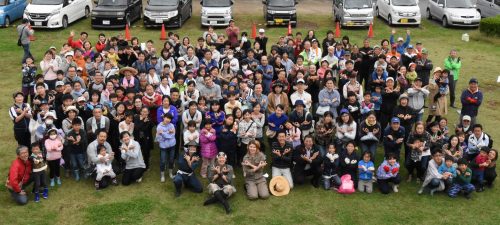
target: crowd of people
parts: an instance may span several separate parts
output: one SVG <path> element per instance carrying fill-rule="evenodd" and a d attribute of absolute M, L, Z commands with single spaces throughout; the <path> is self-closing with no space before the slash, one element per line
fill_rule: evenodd
<path fill-rule="evenodd" d="M 113 185 L 139 183 L 150 169 L 158 169 L 158 165 L 151 165 L 151 158 L 159 158 L 160 182 L 172 179 L 175 196 L 180 196 L 184 188 L 200 194 L 204 190 L 200 177 L 208 180 L 209 197 L 204 204 L 221 203 L 228 214 L 231 210 L 227 199 L 236 192 L 234 179 L 244 179 L 244 191 L 249 199 L 266 199 L 272 194 L 278 196 L 286 195 L 295 186 L 310 183 L 314 186 L 343 193 L 362 192 L 370 193 L 377 187 L 384 194 L 398 191 L 401 181 L 400 166 L 404 165 L 408 173 L 407 182 L 416 182 L 423 188 L 417 193 L 443 191 L 453 198 L 462 193 L 469 199 L 474 190 L 479 192 L 493 185 L 498 151 L 492 148 L 493 141 L 478 122 L 478 111 L 483 99 L 478 80 L 472 77 L 460 96 L 461 106 L 459 124 L 447 124 L 448 107 L 455 108 L 455 88 L 460 80 L 461 59 L 457 50 L 451 50 L 449 56 L 435 65 L 428 57 L 429 52 L 421 42 L 412 43 L 410 31 L 406 31 L 406 37 L 395 38 L 396 32 L 372 46 L 373 40 L 365 39 L 361 46 L 351 43 L 348 36 L 335 40 L 333 31 L 328 31 L 322 41 L 314 30 L 281 36 L 271 43 L 262 28 L 254 41 L 232 22 L 223 34 L 210 28 L 194 41 L 177 33 L 169 33 L 168 38 L 157 51 L 152 40 L 141 40 L 135 37 L 128 41 L 121 35 L 110 37 L 100 33 L 94 43 L 84 31 L 77 38 L 73 31 L 61 47 L 50 46 L 38 63 L 29 53 L 24 56 L 22 67 L 22 91 L 14 93 L 9 114 L 14 124 L 14 136 L 19 146 L 9 174 L 8 187 L 14 200 L 20 204 L 27 204 L 26 186 L 34 181 L 33 193 L 35 202 L 48 198 L 49 189 L 62 183 L 61 167 L 67 180 L 93 179 L 97 190 Z M 374 161 L 377 155 L 383 155 L 384 160 Z M 235 168 L 242 168 L 240 173 L 235 173 Z M 272 178 L 268 183 L 268 170 Z M 428 115 L 424 121 L 424 110 Z"/>

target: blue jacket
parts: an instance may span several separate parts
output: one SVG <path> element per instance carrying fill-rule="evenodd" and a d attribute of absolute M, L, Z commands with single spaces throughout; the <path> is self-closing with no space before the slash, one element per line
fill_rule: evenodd
<path fill-rule="evenodd" d="M 456 177 L 457 175 L 456 170 L 456 166 L 455 168 L 452 164 L 452 166 L 448 168 L 446 165 L 447 164 L 443 161 L 441 165 L 439 166 L 438 170 L 439 174 L 444 174 L 442 173 L 448 172 L 452 174 L 452 178 Z"/>
<path fill-rule="evenodd" d="M 387 153 L 388 149 L 391 152 L 395 150 L 400 149 L 404 142 L 404 140 L 400 144 L 396 143 L 396 140 L 400 138 L 405 138 L 405 128 L 402 126 L 400 126 L 399 130 L 395 131 L 391 128 L 390 124 L 389 124 L 384 131 L 383 139 L 384 147 L 384 148 Z M 392 140 L 388 138 L 388 135 L 390 135 L 394 138 Z"/>
<path fill-rule="evenodd" d="M 175 132 L 173 133 L 169 133 L 169 130 L 174 129 L 175 131 L 175 127 L 172 123 L 164 124 L 163 122 L 157 125 L 156 141 L 160 144 L 159 145 L 160 148 L 167 148 L 174 147 L 176 143 L 175 136 Z M 160 133 L 161 130 L 161 135 Z"/>
<path fill-rule="evenodd" d="M 372 180 L 372 177 L 375 170 L 374 165 L 375 164 L 371 161 L 365 162 L 364 160 L 360 160 L 358 163 L 359 179 L 362 180 L 367 181 Z M 364 169 L 359 167 L 363 167 L 364 165 Z M 365 169 L 366 167 L 366 171 Z"/>
<path fill-rule="evenodd" d="M 410 39 L 411 41 L 410 35 L 407 34 L 406 39 L 406 41 L 401 45 L 398 44 L 397 47 L 397 52 L 401 54 L 402 55 L 404 54 L 405 50 L 408 46 L 410 43 Z M 390 41 L 391 45 L 395 43 L 394 39 L 394 35 L 391 34 L 390 39 Z"/>
<path fill-rule="evenodd" d="M 272 113 L 268 118 L 268 124 L 271 123 L 272 123 L 276 126 L 274 127 L 269 126 L 269 129 L 273 131 L 279 131 L 284 129 L 279 127 L 285 124 L 284 123 L 288 120 L 288 117 L 284 114 L 280 117 L 278 118 L 275 113 Z"/>
<path fill-rule="evenodd" d="M 176 125 L 178 120 L 178 115 L 176 106 L 170 105 L 170 110 L 169 108 L 168 112 L 165 112 L 163 107 L 161 105 L 157 110 L 157 122 L 160 123 L 163 121 L 163 115 L 166 113 L 170 113 L 174 116 L 173 117 L 171 121 L 172 124 Z"/>
<path fill-rule="evenodd" d="M 191 165 L 191 167 L 189 167 L 189 165 L 184 156 L 179 156 L 178 159 L 178 169 L 186 173 L 191 173 L 195 172 L 195 171 L 199 164 L 199 161 L 194 161 Z M 193 154 L 191 157 L 191 158 L 196 156 L 200 157 L 196 154 Z M 200 159 L 201 161 L 201 158 Z"/>
<path fill-rule="evenodd" d="M 379 79 L 378 78 L 377 73 L 376 71 L 373 71 L 371 75 L 372 81 L 375 80 Z M 388 76 L 388 73 L 385 69 L 382 75 L 382 78 L 385 82 Z"/>
<path fill-rule="evenodd" d="M 483 95 L 481 91 L 479 90 L 474 93 L 472 93 L 469 89 L 462 91 L 461 100 L 462 106 L 461 115 L 468 115 L 472 117 L 476 117 L 478 113 L 478 110 L 481 104 L 483 99 Z"/>

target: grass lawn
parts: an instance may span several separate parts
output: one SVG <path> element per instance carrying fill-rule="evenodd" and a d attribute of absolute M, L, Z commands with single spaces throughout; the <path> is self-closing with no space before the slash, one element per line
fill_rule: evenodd
<path fill-rule="evenodd" d="M 5 188 L 0 188 L 0 224 L 192 224 L 376 224 L 497 224 L 500 219 L 500 186 L 478 194 L 474 193 L 472 200 L 452 199 L 443 194 L 417 196 L 418 184 L 402 182 L 399 193 L 385 196 L 377 191 L 370 195 L 357 193 L 347 196 L 314 188 L 309 185 L 297 187 L 286 197 L 272 197 L 268 200 L 248 201 L 244 195 L 242 173 L 237 171 L 236 186 L 238 192 L 229 200 L 234 212 L 227 217 L 219 205 L 203 207 L 202 203 L 208 194 L 193 194 L 186 191 L 176 200 L 173 195 L 173 186 L 171 182 L 159 183 L 159 152 L 153 150 L 153 168 L 145 176 L 143 182 L 126 187 L 119 186 L 96 192 L 90 180 L 77 182 L 63 178 L 63 186 L 51 189 L 49 199 L 36 204 L 31 201 L 27 206 L 21 207 L 12 202 Z M 500 104 L 500 90 L 496 80 L 500 70 L 500 39 L 485 37 L 476 30 L 445 29 L 434 22 L 424 20 L 421 28 L 412 28 L 412 42 L 422 41 L 429 51 L 435 66 L 441 66 L 450 49 L 458 49 L 463 61 L 463 67 L 457 90 L 458 97 L 471 77 L 477 77 L 485 97 L 480 113 L 479 120 L 495 141 L 500 141 L 500 131 L 494 127 L 500 127 L 498 108 Z M 0 99 L 0 123 L 5 125 L 0 133 L 0 177 L 5 178 L 11 161 L 15 156 L 16 143 L 13 137 L 12 124 L 6 112 L 12 103 L 11 93 L 20 89 L 21 80 L 19 63 L 23 50 L 16 45 L 17 35 L 13 28 L 0 29 L 0 51 L 4 57 L 0 61 L 1 74 Z M 65 30 L 36 31 L 37 40 L 32 44 L 32 51 L 38 60 L 49 46 L 54 45 L 59 48 L 66 39 L 71 30 L 89 32 L 91 41 L 96 41 L 98 33 L 103 32 L 110 36 L 124 31 L 118 30 L 91 30 L 89 20 L 81 20 Z M 293 32 L 315 29 L 318 37 L 322 40 L 327 30 L 334 29 L 331 17 L 301 14 L 298 27 Z M 138 36 L 141 41 L 154 40 L 156 48 L 160 49 L 160 29 L 146 29 L 139 27 L 131 27 L 132 36 Z M 199 16 L 195 15 L 178 31 L 181 37 L 188 35 L 193 41 L 202 33 Z M 237 15 L 239 29 L 251 32 L 251 22 L 263 23 L 261 16 Z M 374 45 L 384 38 L 389 38 L 390 28 L 381 20 L 376 19 Z M 360 43 L 367 33 L 367 29 L 345 30 L 341 34 L 350 36 L 352 43 Z M 286 33 L 287 27 L 267 28 L 271 43 Z M 448 115 L 451 124 L 456 123 L 458 114 L 451 109 Z M 470 34 L 471 42 L 461 42 L 461 35 L 466 32 Z M 404 35 L 404 28 L 398 28 L 398 35 Z M 406 177 L 406 171 L 402 168 L 402 178 Z"/>

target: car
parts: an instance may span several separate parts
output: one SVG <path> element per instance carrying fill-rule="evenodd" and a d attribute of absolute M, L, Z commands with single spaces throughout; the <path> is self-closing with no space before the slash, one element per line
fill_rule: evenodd
<path fill-rule="evenodd" d="M 373 5 L 372 0 L 333 0 L 333 14 L 336 21 L 340 22 L 340 25 L 349 27 L 353 26 L 364 27 L 368 27 L 373 21 L 374 9 Z"/>
<path fill-rule="evenodd" d="M 429 0 L 428 6 L 426 10 L 427 16 L 429 20 L 436 19 L 442 22 L 443 27 L 453 26 L 457 26 L 478 27 L 481 19 L 481 15 L 480 14 L 470 0 Z"/>
<path fill-rule="evenodd" d="M 141 19 L 142 11 L 142 0 L 98 0 L 94 9 L 92 13 L 91 19 L 91 23 L 93 28 L 121 28 L 126 27 L 126 25 L 130 26 L 134 22 Z"/>
<path fill-rule="evenodd" d="M 182 27 L 182 24 L 189 19 L 192 15 L 192 0 L 149 0 L 144 10 L 144 25 L 147 27 L 161 26 L 163 24 L 167 27 Z"/>
<path fill-rule="evenodd" d="M 28 4 L 24 12 L 23 18 L 29 19 L 30 25 L 34 28 L 66 28 L 70 24 L 82 18 L 86 18 L 90 17 L 93 8 L 93 4 L 91 0 L 32 0 L 30 4 Z"/>
<path fill-rule="evenodd" d="M 201 12 L 201 26 L 228 26 L 232 18 L 232 10 L 233 0 L 203 0 L 199 3 L 202 5 Z"/>
<path fill-rule="evenodd" d="M 290 23 L 292 27 L 296 27 L 297 23 L 297 15 L 296 6 L 299 2 L 295 0 L 262 0 L 263 6 L 264 16 L 267 25 L 287 25 Z"/>
<path fill-rule="evenodd" d="M 421 17 L 420 8 L 418 4 L 418 0 L 377 0 L 375 8 L 375 12 L 376 16 L 380 17 L 386 20 L 391 25 L 399 24 L 406 25 L 420 25 L 421 21 Z"/>
<path fill-rule="evenodd" d="M 28 3 L 27 0 L 0 0 L 0 26 L 2 26 L 7 27 L 11 25 L 11 23 L 17 19 L 22 18 L 24 10 Z"/>
<path fill-rule="evenodd" d="M 476 5 L 477 9 L 480 13 L 482 17 L 492 17 L 500 14 L 500 0 L 477 0 Z"/>

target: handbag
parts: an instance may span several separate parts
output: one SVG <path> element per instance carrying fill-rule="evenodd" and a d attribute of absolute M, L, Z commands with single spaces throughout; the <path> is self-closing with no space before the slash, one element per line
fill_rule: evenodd
<path fill-rule="evenodd" d="M 22 46 L 22 43 L 21 38 L 23 34 L 24 30 L 26 27 L 27 26 L 24 26 L 18 38 L 17 46 L 18 44 L 18 46 Z"/>
<path fill-rule="evenodd" d="M 324 116 L 324 113 L 328 111 L 330 111 L 330 106 L 319 106 L 316 111 L 316 115 L 320 116 Z"/>

